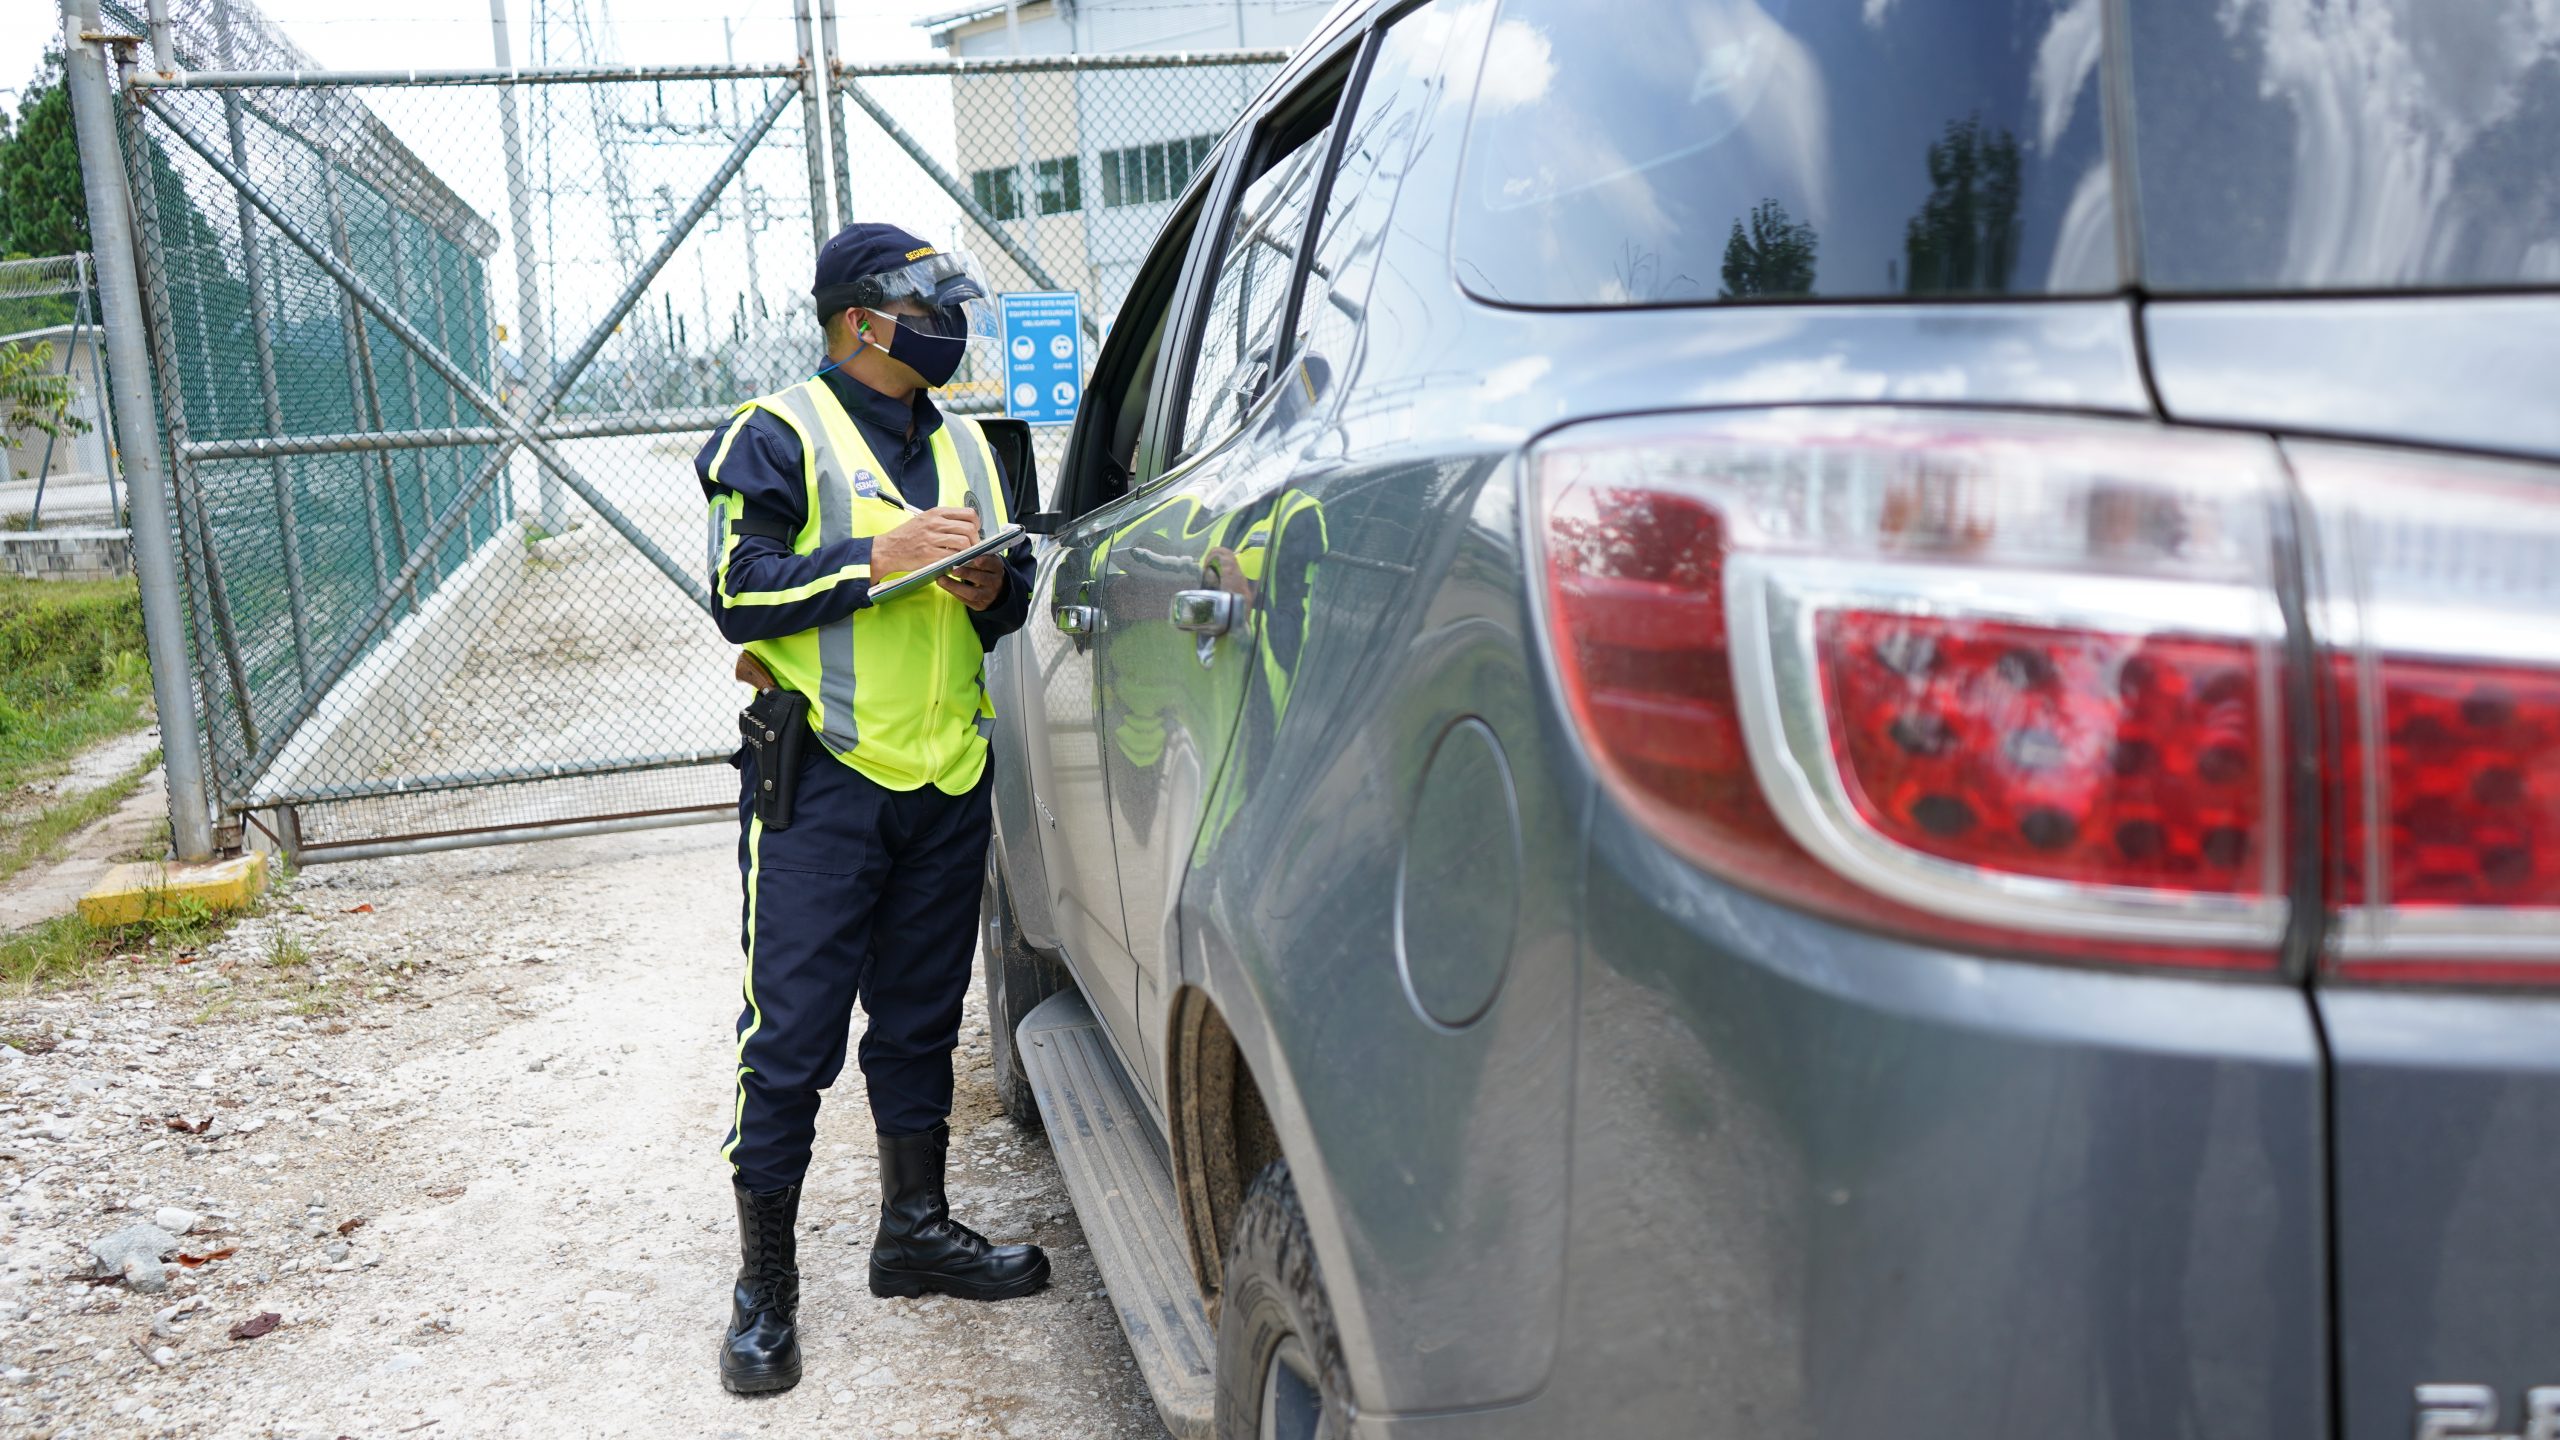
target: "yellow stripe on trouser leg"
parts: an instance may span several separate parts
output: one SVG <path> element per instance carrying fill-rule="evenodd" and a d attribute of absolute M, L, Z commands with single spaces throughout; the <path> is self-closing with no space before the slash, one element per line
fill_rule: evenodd
<path fill-rule="evenodd" d="M 750 1022 L 739 1034 L 736 1055 L 736 1090 L 731 1138 L 722 1151 L 722 1158 L 731 1162 L 735 1172 L 734 1152 L 743 1137 L 743 1118 L 746 1099 L 746 1078 L 751 1071 L 743 1058 L 747 1043 L 761 1027 L 763 1018 L 754 990 L 757 912 L 760 878 L 760 844 L 763 828 L 761 816 L 752 816 L 748 832 L 749 870 L 747 878 L 747 930 L 742 991 L 751 1016 Z"/>

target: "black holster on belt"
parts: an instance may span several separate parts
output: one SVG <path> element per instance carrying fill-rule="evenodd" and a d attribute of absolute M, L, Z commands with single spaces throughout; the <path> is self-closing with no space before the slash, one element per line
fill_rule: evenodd
<path fill-rule="evenodd" d="M 739 717 L 743 743 L 753 759 L 756 778 L 755 813 L 767 830 L 786 830 L 792 821 L 798 771 L 808 736 L 808 699 L 792 690 L 774 688 L 760 690 Z"/>

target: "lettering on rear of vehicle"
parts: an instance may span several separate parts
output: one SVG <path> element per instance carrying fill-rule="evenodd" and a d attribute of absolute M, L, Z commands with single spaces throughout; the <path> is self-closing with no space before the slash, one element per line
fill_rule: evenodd
<path fill-rule="evenodd" d="M 2415 1440 L 2560 1440 L 2560 1385 L 2535 1387 L 2525 1391 L 2521 1432 L 2502 1432 L 2498 1427 L 2502 1407 L 2495 1388 L 2481 1384 L 2431 1383 L 2415 1387 Z"/>

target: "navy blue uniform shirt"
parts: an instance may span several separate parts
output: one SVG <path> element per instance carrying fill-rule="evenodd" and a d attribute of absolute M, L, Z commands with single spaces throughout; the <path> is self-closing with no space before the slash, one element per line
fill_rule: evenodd
<path fill-rule="evenodd" d="M 850 567 L 869 567 L 872 540 L 863 536 L 820 546 L 808 555 L 795 555 L 789 541 L 741 531 L 725 565 L 711 575 L 715 618 L 724 637 L 733 643 L 775 639 L 834 622 L 869 604 L 870 580 L 847 575 Z M 745 518 L 759 527 L 794 533 L 807 521 L 801 441 L 789 424 L 758 408 L 714 431 L 695 459 L 696 472 L 709 498 L 733 491 L 744 498 Z M 889 471 L 882 499 L 892 485 L 914 513 L 931 508 L 941 491 L 929 441 L 945 422 L 925 391 L 915 392 L 912 405 L 884 396 L 836 369 L 822 377 L 881 465 Z M 1033 568 L 1026 543 L 1004 552 L 999 596 L 986 610 L 968 612 L 984 649 L 1021 626 L 1028 610 Z M 804 597 L 785 604 L 730 605 L 731 595 L 806 590 Z"/>

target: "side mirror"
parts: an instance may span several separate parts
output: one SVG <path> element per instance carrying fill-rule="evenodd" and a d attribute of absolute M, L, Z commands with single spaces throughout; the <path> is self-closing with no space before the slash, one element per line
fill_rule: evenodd
<path fill-rule="evenodd" d="M 1064 527 L 1070 517 L 1063 512 L 1045 511 L 1020 515 L 1014 520 L 1026 533 L 1045 536 L 1054 534 Z"/>
<path fill-rule="evenodd" d="M 979 417 L 978 424 L 996 454 L 1002 475 L 1006 516 L 1029 529 L 1028 518 L 1039 502 L 1037 467 L 1031 428 L 1027 422 L 1007 417 Z"/>

